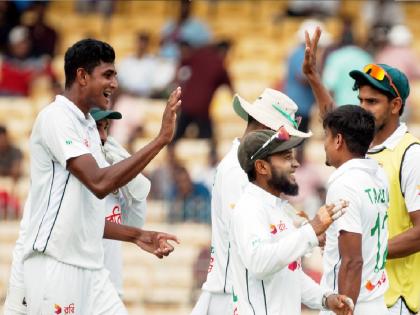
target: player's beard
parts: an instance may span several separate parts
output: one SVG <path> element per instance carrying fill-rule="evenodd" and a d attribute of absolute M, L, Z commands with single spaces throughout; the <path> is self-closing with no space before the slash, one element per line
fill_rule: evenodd
<path fill-rule="evenodd" d="M 268 181 L 269 186 L 287 195 L 294 196 L 298 195 L 298 188 L 299 188 L 297 183 L 293 183 L 286 175 L 287 174 L 280 172 L 275 171 L 277 170 L 272 169 L 272 175 L 270 179 Z"/>

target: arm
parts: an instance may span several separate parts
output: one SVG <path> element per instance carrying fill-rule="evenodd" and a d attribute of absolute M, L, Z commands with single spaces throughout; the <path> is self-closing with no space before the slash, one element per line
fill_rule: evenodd
<path fill-rule="evenodd" d="M 404 257 L 420 251 L 420 173 L 420 169 L 418 166 L 418 162 L 420 158 L 420 145 L 413 145 L 406 152 L 401 171 L 401 186 L 405 196 L 405 203 L 412 223 L 412 227 L 398 235 L 393 236 L 388 243 L 388 258 L 391 259 Z"/>
<path fill-rule="evenodd" d="M 420 210 L 419 210 L 408 213 L 413 224 L 413 227 L 389 240 L 388 245 L 388 259 L 400 258 L 405 257 L 420 251 Z"/>
<path fill-rule="evenodd" d="M 352 315 L 353 305 L 347 296 L 343 295 L 333 294 L 329 294 L 322 289 L 317 283 L 302 271 L 300 280 L 301 288 L 302 303 L 309 307 L 313 309 L 327 309 L 332 310 L 335 314 L 348 315 Z M 324 301 L 324 294 L 327 297 Z"/>
<path fill-rule="evenodd" d="M 318 42 L 321 35 L 321 31 L 318 26 L 312 39 L 310 38 L 308 33 L 305 31 L 305 40 L 306 44 L 304 61 L 302 65 L 302 72 L 306 77 L 311 87 L 317 104 L 318 104 L 321 118 L 325 117 L 326 113 L 327 113 L 335 108 L 334 100 L 329 92 L 322 83 L 322 81 L 316 65 L 316 54 Z"/>
<path fill-rule="evenodd" d="M 337 213 L 332 211 L 333 206 L 322 206 L 314 219 L 306 225 L 291 232 L 285 236 L 273 242 L 266 238 L 267 230 L 265 223 L 261 221 L 257 211 L 246 211 L 246 213 L 242 213 L 242 209 L 237 210 L 242 214 L 237 214 L 234 220 L 232 220 L 234 237 L 238 245 L 240 255 L 245 266 L 259 278 L 263 279 L 268 276 L 279 271 L 292 262 L 303 256 L 309 250 L 318 245 L 317 235 L 322 234 L 330 225 L 334 220 L 341 216 L 343 212 Z M 335 207 L 336 211 L 340 211 L 342 207 Z M 252 207 L 258 207 L 258 205 L 249 205 Z"/>
<path fill-rule="evenodd" d="M 167 241 L 171 240 L 179 244 L 179 242 L 176 236 L 164 233 L 144 230 L 115 223 L 105 220 L 104 238 L 134 243 L 142 249 L 148 252 L 153 254 L 159 258 L 163 258 L 163 256 L 168 256 L 175 248 Z"/>
<path fill-rule="evenodd" d="M 355 305 L 360 291 L 363 264 L 362 249 L 362 238 L 361 234 L 341 230 L 338 241 L 339 251 L 341 259 L 341 264 L 338 275 L 338 292 L 351 298 Z"/>
<path fill-rule="evenodd" d="M 163 115 L 162 124 L 161 129 L 158 136 L 147 145 L 127 159 L 108 167 L 104 168 L 99 167 L 92 155 L 88 154 L 82 155 L 72 158 L 67 161 L 67 169 L 82 182 L 99 198 L 103 198 L 113 191 L 125 185 L 142 171 L 149 162 L 159 153 L 161 149 L 171 141 L 173 137 L 176 121 L 176 113 L 181 103 L 180 99 L 181 91 L 178 87 L 170 96 Z"/>

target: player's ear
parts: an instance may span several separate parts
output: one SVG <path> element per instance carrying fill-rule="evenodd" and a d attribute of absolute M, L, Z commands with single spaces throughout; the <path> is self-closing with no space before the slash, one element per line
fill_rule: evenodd
<path fill-rule="evenodd" d="M 258 159 L 254 163 L 256 174 L 265 175 L 267 175 L 271 173 L 270 165 L 267 161 Z"/>

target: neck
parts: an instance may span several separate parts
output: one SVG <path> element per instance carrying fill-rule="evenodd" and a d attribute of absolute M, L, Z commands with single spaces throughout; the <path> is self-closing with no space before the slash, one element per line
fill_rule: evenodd
<path fill-rule="evenodd" d="M 374 146 L 382 144 L 382 143 L 392 135 L 399 126 L 399 116 L 398 118 L 390 120 L 384 127 L 376 132 L 373 140 L 370 147 Z"/>
<path fill-rule="evenodd" d="M 278 198 L 280 197 L 281 192 L 273 188 L 268 185 L 267 181 L 262 178 L 257 178 L 254 182 L 253 180 L 253 184 L 257 185 L 257 186 L 271 194 Z"/>
<path fill-rule="evenodd" d="M 342 154 L 342 156 L 333 166 L 336 168 L 338 168 L 345 163 L 353 159 L 362 159 L 366 157 L 362 156 L 361 156 L 353 154 L 349 152 L 345 152 L 347 153 Z"/>
<path fill-rule="evenodd" d="M 259 130 L 265 130 L 268 128 L 258 122 L 255 121 L 254 123 L 248 124 L 242 136 L 242 138 L 244 137 L 251 132 Z"/>
<path fill-rule="evenodd" d="M 71 101 L 86 115 L 87 115 L 90 109 L 90 107 L 86 104 L 83 101 L 80 95 L 81 94 L 80 91 L 76 91 L 73 87 L 69 87 L 71 88 L 65 90 L 63 94 L 63 95 Z"/>

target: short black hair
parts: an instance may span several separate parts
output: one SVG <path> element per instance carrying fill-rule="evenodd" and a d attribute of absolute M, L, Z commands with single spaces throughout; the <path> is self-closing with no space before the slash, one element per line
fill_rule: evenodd
<path fill-rule="evenodd" d="M 343 137 L 349 151 L 353 154 L 360 156 L 364 156 L 367 152 L 370 145 L 373 139 L 375 131 L 375 123 L 373 115 L 357 105 L 345 105 L 339 107 L 331 112 L 327 113 L 323 121 L 323 125 L 324 129 L 329 129 L 333 135 L 341 134 Z"/>
<path fill-rule="evenodd" d="M 65 84 L 65 88 L 69 88 L 75 81 L 77 69 L 82 68 L 86 70 L 89 74 L 92 73 L 93 69 L 102 62 L 109 63 L 113 63 L 115 59 L 115 53 L 113 48 L 108 43 L 93 39 L 84 39 L 77 42 L 67 49 L 65 56 L 65 63 L 64 67 L 66 80 Z"/>
<path fill-rule="evenodd" d="M 0 134 L 7 134 L 7 130 L 5 126 L 1 125 L 0 126 Z"/>
<path fill-rule="evenodd" d="M 373 89 L 386 96 L 389 102 L 396 98 L 397 96 L 394 95 L 390 92 L 379 89 L 370 83 L 368 80 L 364 79 L 359 79 L 354 81 L 353 90 L 355 91 L 360 89 L 361 87 L 365 86 L 369 86 Z M 403 101 L 399 112 L 399 116 L 401 116 L 403 114 L 405 105 L 405 102 Z"/>

